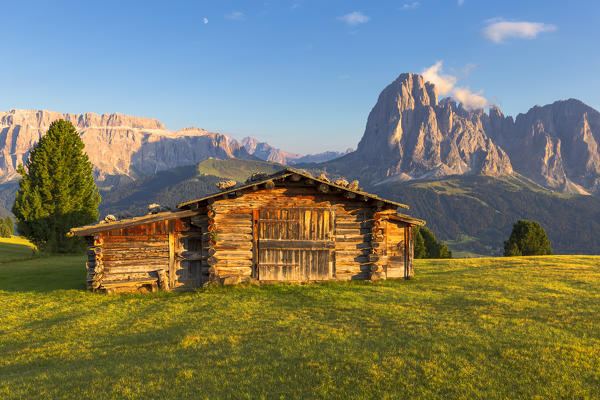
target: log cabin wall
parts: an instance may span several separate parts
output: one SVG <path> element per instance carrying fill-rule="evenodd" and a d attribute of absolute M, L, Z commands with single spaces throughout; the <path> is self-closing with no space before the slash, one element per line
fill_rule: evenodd
<path fill-rule="evenodd" d="M 164 271 L 167 281 L 162 287 L 172 289 L 187 289 L 199 286 L 202 282 L 200 233 L 200 229 L 190 224 L 189 218 L 178 218 L 101 231 L 86 238 L 89 246 L 88 255 L 88 288 L 93 290 L 102 289 L 109 291 L 113 288 L 135 287 L 147 284 L 154 286 L 159 280 L 159 271 Z"/>
<path fill-rule="evenodd" d="M 257 278 L 262 281 L 279 281 L 371 279 L 376 259 L 371 241 L 375 207 L 367 205 L 364 199 L 345 199 L 341 193 L 319 193 L 314 187 L 301 181 L 295 184 L 288 183 L 268 189 L 256 189 L 242 195 L 215 199 L 210 206 L 214 213 L 214 256 L 211 260 L 211 281 L 234 277 L 241 279 Z M 302 261 L 320 264 L 312 274 L 303 270 Z M 330 247 L 330 255 L 324 254 Z M 306 252 L 310 247 L 311 255 Z M 275 249 L 280 256 L 275 256 Z M 268 243 L 268 254 L 265 248 Z M 293 264 L 299 268 L 293 269 Z"/>

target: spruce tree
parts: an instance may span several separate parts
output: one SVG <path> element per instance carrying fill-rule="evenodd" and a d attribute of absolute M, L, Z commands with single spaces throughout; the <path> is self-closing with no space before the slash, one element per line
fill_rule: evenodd
<path fill-rule="evenodd" d="M 414 229 L 414 258 L 416 259 L 420 259 L 427 258 L 427 252 L 425 246 L 423 237 L 420 232 L 420 230 L 418 226 L 417 225 Z"/>
<path fill-rule="evenodd" d="M 415 258 L 452 258 L 452 252 L 443 244 L 438 241 L 433 233 L 427 227 L 415 227 L 415 234 L 414 243 Z"/>
<path fill-rule="evenodd" d="M 514 225 L 509 240 L 504 242 L 504 256 L 511 256 L 548 255 L 553 254 L 550 243 L 545 231 L 538 222 L 525 220 L 519 220 Z"/>
<path fill-rule="evenodd" d="M 18 171 L 22 176 L 13 209 L 17 222 L 17 227 L 20 234 L 26 237 L 41 249 L 51 252 L 69 253 L 83 249 L 83 242 L 78 238 L 67 238 L 66 234 L 73 227 L 88 224 L 97 220 L 100 197 L 93 178 L 92 167 L 87 155 L 83 151 L 84 145 L 76 129 L 69 121 L 57 120 L 52 123 L 48 131 L 32 149 L 25 168 L 20 164 Z"/>

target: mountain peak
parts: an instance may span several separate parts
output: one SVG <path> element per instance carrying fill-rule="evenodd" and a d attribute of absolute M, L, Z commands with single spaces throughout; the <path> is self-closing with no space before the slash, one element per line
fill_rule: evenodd
<path fill-rule="evenodd" d="M 370 112 L 364 134 L 354 155 L 345 159 L 359 158 L 363 163 L 368 164 L 365 171 L 371 179 L 379 180 L 401 175 L 415 178 L 470 173 L 482 173 L 490 175 L 512 174 L 513 170 L 507 155 L 488 138 L 482 130 L 483 120 L 487 116 L 483 111 L 475 112 L 467 111 L 452 98 L 445 98 L 438 105 L 436 85 L 425 81 L 421 75 L 412 73 L 403 73 L 382 91 L 376 104 Z"/>

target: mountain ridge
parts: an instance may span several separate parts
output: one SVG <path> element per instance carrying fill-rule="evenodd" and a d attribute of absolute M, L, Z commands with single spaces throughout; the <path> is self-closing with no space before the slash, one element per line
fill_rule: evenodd
<path fill-rule="evenodd" d="M 487 113 L 482 109 L 468 110 L 450 96 L 438 101 L 436 87 L 418 74 L 404 73 L 383 89 L 369 115 L 363 135 L 355 151 L 337 159 L 322 163 L 322 167 L 337 173 L 377 183 L 437 178 L 455 175 L 483 174 L 497 177 L 517 172 L 548 188 L 561 192 L 596 195 L 600 193 L 600 113 L 577 99 L 560 100 L 546 106 L 535 106 L 515 118 L 503 115 L 499 107 L 495 105 L 490 106 Z"/>
<path fill-rule="evenodd" d="M 195 164 L 211 157 L 225 159 L 231 158 L 252 159 L 262 159 L 247 150 L 243 144 L 230 136 L 194 127 L 185 128 L 175 131 L 167 130 L 162 123 L 156 119 L 130 116 L 118 113 L 106 114 L 85 113 L 81 114 L 62 113 L 45 110 L 22 110 L 14 109 L 6 112 L 0 112 L 0 184 L 17 180 L 19 177 L 16 171 L 19 164 L 25 164 L 30 150 L 49 127 L 51 122 L 58 119 L 64 119 L 72 122 L 80 134 L 93 167 L 96 180 L 100 186 L 111 186 L 123 179 L 131 180 L 173 168 Z M 289 159 L 327 160 L 340 155 L 335 152 L 317 155 L 313 158 L 286 152 L 260 141 L 274 153 L 287 154 L 281 161 L 285 162 Z"/>

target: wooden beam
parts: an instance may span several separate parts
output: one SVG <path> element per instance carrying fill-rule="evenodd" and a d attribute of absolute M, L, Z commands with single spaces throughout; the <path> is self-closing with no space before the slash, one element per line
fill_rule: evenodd
<path fill-rule="evenodd" d="M 335 242 L 327 240 L 320 241 L 304 240 L 289 240 L 267 239 L 260 239 L 258 242 L 259 249 L 301 249 L 310 250 L 331 249 L 335 249 Z"/>

